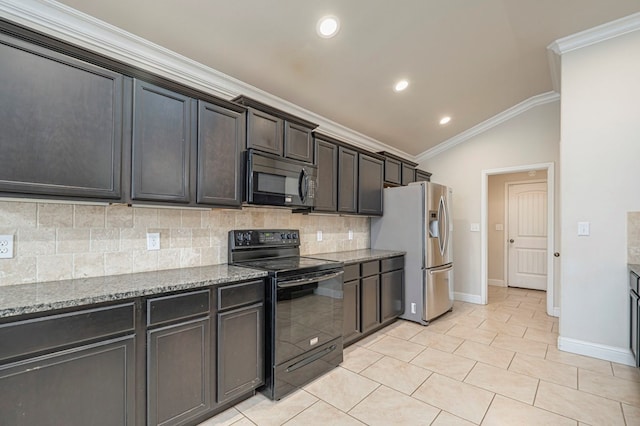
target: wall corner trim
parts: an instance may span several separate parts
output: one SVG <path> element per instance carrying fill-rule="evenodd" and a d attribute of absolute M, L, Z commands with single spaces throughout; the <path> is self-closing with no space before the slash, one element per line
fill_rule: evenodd
<path fill-rule="evenodd" d="M 523 113 L 532 108 L 552 102 L 559 101 L 561 95 L 553 90 L 539 95 L 534 96 L 484 121 L 422 153 L 416 156 L 416 161 L 419 163 L 434 157 L 443 152 L 474 137 L 487 131 Z"/>
<path fill-rule="evenodd" d="M 114 59 L 122 61 L 142 69 L 204 92 L 229 100 L 238 95 L 242 94 L 308 120 L 319 124 L 318 130 L 361 148 L 375 152 L 386 151 L 415 162 L 414 156 L 317 114 L 251 85 L 151 42 L 58 2 L 50 0 L 0 0 L 0 18 L 7 20 Z"/>
<path fill-rule="evenodd" d="M 478 304 L 482 304 L 481 297 L 482 296 L 465 293 L 458 292 L 454 292 L 454 300 L 459 301 L 470 303 Z"/>
<path fill-rule="evenodd" d="M 551 43 L 547 48 L 559 55 L 613 38 L 635 31 L 640 30 L 640 12 L 639 12 L 586 30 L 566 37 L 561 38 Z"/>
<path fill-rule="evenodd" d="M 558 349 L 562 351 L 583 355 L 618 363 L 633 366 L 635 365 L 633 356 L 629 349 L 599 344 L 576 339 L 559 336 L 558 339 Z"/>

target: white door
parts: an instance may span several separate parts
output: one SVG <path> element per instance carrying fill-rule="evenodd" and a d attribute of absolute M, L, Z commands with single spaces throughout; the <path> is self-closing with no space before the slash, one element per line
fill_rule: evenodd
<path fill-rule="evenodd" d="M 547 186 L 546 182 L 533 183 L 509 184 L 508 189 L 508 286 L 542 290 L 546 290 L 547 282 Z"/>

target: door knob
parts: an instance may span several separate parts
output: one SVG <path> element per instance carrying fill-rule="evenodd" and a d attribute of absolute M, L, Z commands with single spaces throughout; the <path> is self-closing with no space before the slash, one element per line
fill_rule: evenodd
<path fill-rule="evenodd" d="M 510 243 L 514 243 L 516 241 L 514 239 L 510 239 L 509 241 Z"/>

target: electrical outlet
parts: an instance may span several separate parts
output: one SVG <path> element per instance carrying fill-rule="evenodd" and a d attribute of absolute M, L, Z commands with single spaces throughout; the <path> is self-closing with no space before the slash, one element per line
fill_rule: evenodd
<path fill-rule="evenodd" d="M 160 234 L 158 233 L 147 233 L 147 250 L 160 250 Z"/>
<path fill-rule="evenodd" d="M 353 230 L 349 230 L 348 233 L 348 240 L 353 240 Z"/>
<path fill-rule="evenodd" d="M 13 235 L 0 235 L 0 258 L 13 258 Z"/>
<path fill-rule="evenodd" d="M 318 242 L 323 240 L 323 234 L 321 230 L 318 230 L 317 233 L 317 240 Z"/>
<path fill-rule="evenodd" d="M 590 234 L 590 222 L 578 222 L 578 236 L 589 236 Z"/>

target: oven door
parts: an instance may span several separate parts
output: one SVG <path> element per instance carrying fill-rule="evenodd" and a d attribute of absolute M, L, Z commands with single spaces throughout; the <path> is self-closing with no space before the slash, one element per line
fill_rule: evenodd
<path fill-rule="evenodd" d="M 284 159 L 251 150 L 248 150 L 248 157 L 247 202 L 253 204 L 299 207 L 314 207 L 316 181 L 316 167 L 312 165 Z"/>
<path fill-rule="evenodd" d="M 343 308 L 343 270 L 333 271 L 314 276 L 299 276 L 277 281 L 276 317 L 274 351 L 276 366 L 313 350 L 333 340 L 342 336 Z"/>

